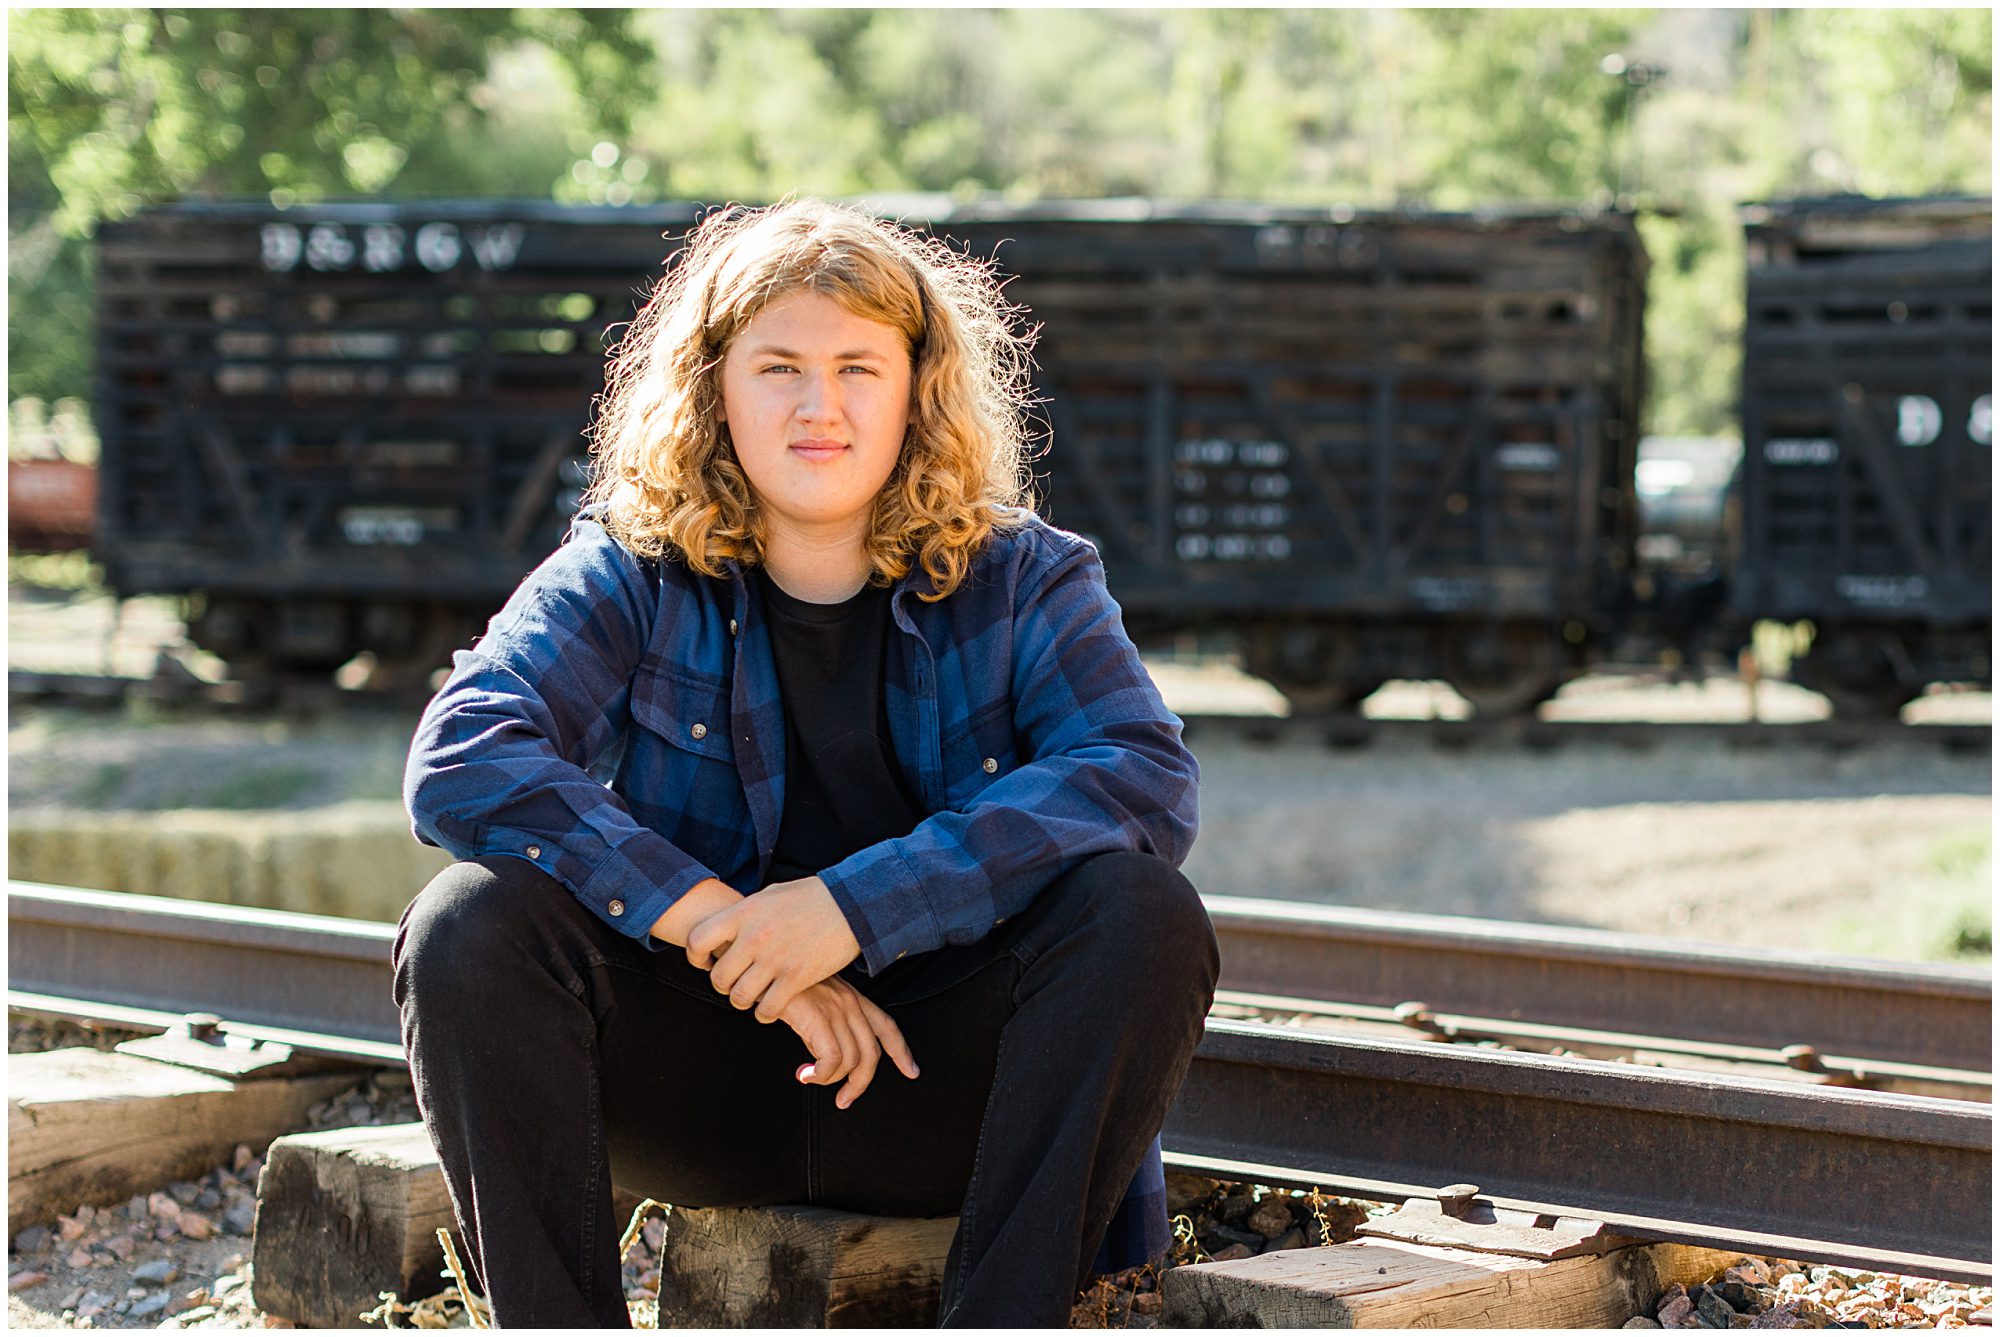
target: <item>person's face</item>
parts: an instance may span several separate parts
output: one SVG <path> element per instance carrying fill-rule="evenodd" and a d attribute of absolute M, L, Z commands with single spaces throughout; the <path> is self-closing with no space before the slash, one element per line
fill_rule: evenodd
<path fill-rule="evenodd" d="M 763 507 L 774 520 L 799 531 L 851 526 L 864 535 L 874 502 L 896 465 L 909 418 L 913 374 L 904 338 L 894 327 L 851 314 L 830 297 L 804 289 L 773 301 L 744 326 L 732 342 L 721 368 L 722 413 L 743 471 Z"/>

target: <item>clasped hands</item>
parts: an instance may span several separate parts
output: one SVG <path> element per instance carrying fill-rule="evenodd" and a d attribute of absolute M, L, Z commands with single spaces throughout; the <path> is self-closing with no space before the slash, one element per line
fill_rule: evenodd
<path fill-rule="evenodd" d="M 767 886 L 754 896 L 740 897 L 718 881 L 699 884 L 653 926 L 653 934 L 681 946 L 681 929 L 689 962 L 710 972 L 711 982 L 739 1010 L 753 1009 L 759 1022 L 783 1021 L 797 1033 L 813 1058 L 797 1074 L 801 1082 L 823 1085 L 845 1082 L 835 1099 L 837 1107 L 847 1109 L 869 1086 L 884 1052 L 912 1080 L 920 1073 L 899 1028 L 882 1010 L 835 973 L 859 955 L 859 945 L 831 893 L 817 876 Z M 718 911 L 706 907 L 734 901 Z"/>

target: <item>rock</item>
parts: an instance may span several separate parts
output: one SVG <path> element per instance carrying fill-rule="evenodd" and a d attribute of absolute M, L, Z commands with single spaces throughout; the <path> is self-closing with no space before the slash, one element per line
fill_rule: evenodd
<path fill-rule="evenodd" d="M 1269 1243 L 1265 1252 L 1306 1248 L 1306 1237 L 1304 1231 L 1295 1226 Z"/>
<path fill-rule="evenodd" d="M 1621 1327 L 1627 1329 L 1658 1329 L 1662 1326 L 1658 1321 L 1649 1316 L 1641 1314 L 1628 1319 Z"/>
<path fill-rule="evenodd" d="M 1220 1251 L 1214 1252 L 1211 1256 L 1212 1261 L 1223 1262 L 1253 1257 L 1253 1249 L 1241 1243 L 1230 1243 Z"/>
<path fill-rule="evenodd" d="M 176 1181 L 169 1184 L 166 1191 L 180 1206 L 191 1206 L 200 1194 L 201 1190 L 199 1185 L 188 1181 Z"/>
<path fill-rule="evenodd" d="M 251 1148 L 248 1144 L 238 1144 L 235 1149 L 231 1163 L 231 1169 L 234 1174 L 241 1175 L 245 1172 L 245 1168 L 254 1161 L 255 1155 Z"/>
<path fill-rule="evenodd" d="M 103 1241 L 101 1246 L 122 1262 L 127 1260 L 137 1251 L 138 1243 L 129 1233 L 110 1237 Z"/>
<path fill-rule="evenodd" d="M 1225 1197 L 1217 1209 L 1216 1216 L 1221 1221 L 1231 1223 L 1240 1222 L 1255 1207 L 1255 1199 L 1250 1193 L 1244 1192 Z"/>
<path fill-rule="evenodd" d="M 154 1239 L 160 1242 L 169 1242 L 180 1236 L 176 1222 L 162 1221 L 155 1224 L 152 1234 Z"/>
<path fill-rule="evenodd" d="M 1250 1212 L 1244 1222 L 1246 1227 L 1267 1239 L 1273 1239 L 1291 1229 L 1293 1225 L 1292 1214 L 1285 1200 L 1277 1197 L 1267 1197 Z"/>
<path fill-rule="evenodd" d="M 223 1196 L 214 1186 L 203 1189 L 191 1205 L 198 1210 L 206 1212 L 214 1212 L 223 1206 Z"/>
<path fill-rule="evenodd" d="M 67 1242 L 78 1240 L 89 1231 L 88 1207 L 81 1209 L 80 1214 L 69 1216 L 58 1215 L 57 1223 L 60 1240 Z"/>
<path fill-rule="evenodd" d="M 147 1214 L 147 1202 L 146 1195 L 136 1195 L 128 1201 L 121 1210 L 128 1220 L 135 1221 L 143 1219 Z"/>
<path fill-rule="evenodd" d="M 1203 1177 L 1169 1171 L 1166 1176 L 1167 1209 L 1170 1216 L 1189 1212 L 1213 1190 L 1213 1182 Z"/>
<path fill-rule="evenodd" d="M 85 1288 L 77 1287 L 62 1299 L 55 1308 L 59 1311 L 70 1311 L 75 1309 L 81 1302 L 86 1292 Z"/>
<path fill-rule="evenodd" d="M 1243 1229 L 1239 1226 L 1219 1226 L 1210 1227 L 1210 1233 L 1227 1244 L 1240 1244 L 1252 1253 L 1262 1253 L 1264 1246 L 1264 1237 L 1256 1231 Z"/>
<path fill-rule="evenodd" d="M 25 1270 L 10 1276 L 9 1283 L 10 1293 L 21 1291 L 46 1282 L 49 1278 L 49 1273 L 32 1270 Z"/>
<path fill-rule="evenodd" d="M 1701 1287 L 1695 1295 L 1696 1310 L 1706 1327 L 1727 1328 L 1732 1326 L 1731 1320 L 1739 1315 L 1737 1311 L 1710 1287 Z"/>
<path fill-rule="evenodd" d="M 166 1285 L 177 1279 L 179 1275 L 178 1267 L 172 1259 L 164 1258 L 149 1261 L 133 1269 L 131 1275 L 133 1280 L 158 1285 Z"/>
<path fill-rule="evenodd" d="M 1801 1328 L 1810 1326 L 1806 1319 L 1791 1305 L 1780 1305 L 1752 1317 L 1748 1327 L 1764 1329 Z"/>
<path fill-rule="evenodd" d="M 248 1236 L 253 1232 L 255 1216 L 255 1200 L 245 1200 L 230 1207 L 222 1216 L 221 1223 L 224 1230 L 233 1235 Z"/>
<path fill-rule="evenodd" d="M 1144 1292 L 1133 1295 L 1130 1304 L 1131 1311 L 1136 1314 L 1150 1316 L 1158 1314 L 1162 1307 L 1162 1296 L 1157 1292 Z"/>
<path fill-rule="evenodd" d="M 208 1297 L 205 1287 L 197 1289 L 172 1297 L 166 1307 L 166 1315 L 171 1316 L 182 1314 L 207 1303 Z"/>
<path fill-rule="evenodd" d="M 36 1253 L 48 1249 L 55 1238 L 47 1227 L 38 1225 L 25 1228 L 14 1237 L 13 1248 L 16 1253 Z"/>
<path fill-rule="evenodd" d="M 71 1252 L 65 1259 L 66 1265 L 73 1269 L 89 1266 L 94 1258 L 88 1249 L 79 1247 Z"/>
<path fill-rule="evenodd" d="M 89 1318 L 105 1312 L 111 1304 L 111 1297 L 91 1290 L 85 1294 L 80 1301 L 76 1311 L 79 1318 Z"/>
<path fill-rule="evenodd" d="M 216 1225 L 212 1220 L 196 1212 L 188 1211 L 182 1214 L 179 1220 L 179 1227 L 182 1233 L 190 1239 L 199 1241 L 211 1238 L 216 1234 Z"/>
<path fill-rule="evenodd" d="M 1710 1288 L 1724 1301 L 1740 1313 L 1754 1314 L 1768 1307 L 1764 1298 L 1750 1286 L 1739 1281 L 1726 1280 L 1718 1283 L 1712 1283 Z"/>
<path fill-rule="evenodd" d="M 262 1326 L 266 1328 L 281 1329 L 289 1329 L 295 1326 L 291 1321 L 277 1316 L 268 1314 L 263 1316 Z"/>
<path fill-rule="evenodd" d="M 239 1274 L 232 1273 L 218 1278 L 210 1288 L 211 1295 L 218 1300 L 228 1295 L 247 1283 L 247 1278 Z"/>
<path fill-rule="evenodd" d="M 1695 1316 L 1695 1303 L 1678 1283 L 1664 1295 L 1656 1313 L 1661 1328 L 1683 1329 L 1702 1326 Z"/>
<path fill-rule="evenodd" d="M 127 1318 L 146 1318 L 160 1313 L 166 1309 L 172 1297 L 166 1292 L 162 1291 L 135 1302 L 127 1312 Z"/>
<path fill-rule="evenodd" d="M 213 1305 L 202 1305 L 183 1311 L 180 1315 L 182 1322 L 181 1326 L 188 1327 L 212 1317 L 218 1312 Z"/>
<path fill-rule="evenodd" d="M 180 1204 L 168 1193 L 156 1191 L 148 1196 L 146 1204 L 148 1213 L 156 1220 L 174 1221 L 181 1211 Z"/>

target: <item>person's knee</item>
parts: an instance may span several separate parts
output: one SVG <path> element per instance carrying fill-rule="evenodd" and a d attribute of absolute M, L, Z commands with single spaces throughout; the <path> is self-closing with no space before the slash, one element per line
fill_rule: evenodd
<path fill-rule="evenodd" d="M 1141 974 L 1151 971 L 1185 972 L 1213 991 L 1219 960 L 1213 928 L 1197 890 L 1177 868 L 1161 857 L 1129 850 L 1094 856 L 1072 872 L 1075 893 L 1087 897 L 1086 913 L 1123 960 Z"/>
<path fill-rule="evenodd" d="M 484 981 L 492 979 L 510 949 L 520 941 L 520 931 L 551 892 L 568 894 L 538 869 L 511 857 L 453 863 L 433 878 L 405 910 L 395 942 L 393 956 L 398 1003 L 412 993 L 431 998 L 473 999 Z"/>

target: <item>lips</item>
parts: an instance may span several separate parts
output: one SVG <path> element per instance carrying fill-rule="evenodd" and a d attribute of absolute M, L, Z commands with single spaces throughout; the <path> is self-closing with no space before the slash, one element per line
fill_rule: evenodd
<path fill-rule="evenodd" d="M 846 444 L 830 439 L 806 439 L 789 444 L 789 450 L 807 459 L 829 459 L 847 450 Z"/>

